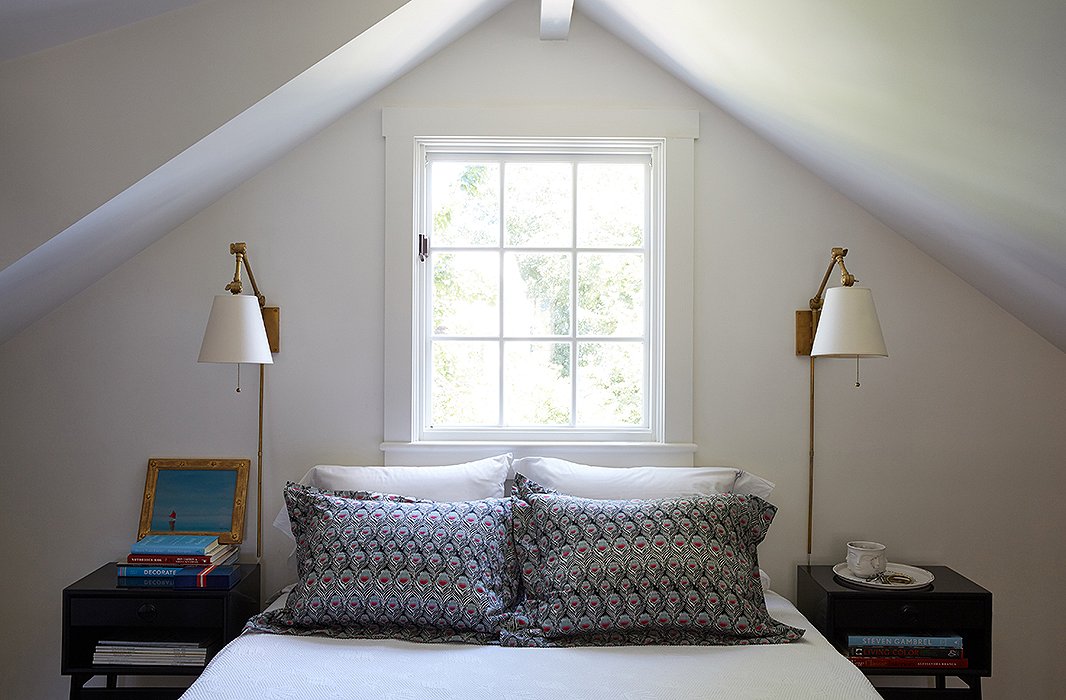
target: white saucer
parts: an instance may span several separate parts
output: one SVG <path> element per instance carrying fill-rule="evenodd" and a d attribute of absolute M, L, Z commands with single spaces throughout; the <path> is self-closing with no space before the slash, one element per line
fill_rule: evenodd
<path fill-rule="evenodd" d="M 833 567 L 833 573 L 838 577 L 849 583 L 871 588 L 899 590 L 922 588 L 933 582 L 934 578 L 933 574 L 926 570 L 920 568 L 907 565 L 889 562 L 887 565 L 886 574 L 896 573 L 908 576 L 912 579 L 912 583 L 883 583 L 875 581 L 870 581 L 856 576 L 849 570 L 846 562 L 838 564 Z"/>

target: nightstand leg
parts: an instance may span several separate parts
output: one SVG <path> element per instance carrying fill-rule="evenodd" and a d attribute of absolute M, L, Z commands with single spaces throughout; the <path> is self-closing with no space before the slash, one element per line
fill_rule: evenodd
<path fill-rule="evenodd" d="M 70 700 L 76 700 L 81 697 L 81 690 L 84 685 L 92 676 L 88 674 L 72 674 L 70 684 Z"/>
<path fill-rule="evenodd" d="M 936 690 L 942 690 L 946 689 L 946 676 L 936 676 Z"/>
<path fill-rule="evenodd" d="M 113 689 L 117 688 L 117 675 L 113 674 L 108 674 L 106 677 L 106 687 L 109 689 Z"/>

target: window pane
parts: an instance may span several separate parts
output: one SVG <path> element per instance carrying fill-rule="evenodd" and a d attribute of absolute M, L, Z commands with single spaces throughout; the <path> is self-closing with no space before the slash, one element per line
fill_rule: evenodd
<path fill-rule="evenodd" d="M 459 253 L 436 253 L 431 258 L 433 266 L 433 335 L 472 336 L 497 336 L 499 331 L 499 254 L 495 252 L 463 252 Z"/>
<path fill-rule="evenodd" d="M 437 341 L 432 343 L 432 358 L 433 370 L 430 427 L 455 426 L 482 426 L 498 424 L 499 368 L 499 344 L 495 342 L 469 341 Z"/>
<path fill-rule="evenodd" d="M 504 333 L 508 336 L 529 336 L 536 337 L 568 335 L 570 331 L 571 254 L 504 253 L 504 294 L 506 310 L 504 317 Z"/>
<path fill-rule="evenodd" d="M 504 405 L 504 423 L 510 426 L 537 426 L 568 425 L 570 421 L 571 401 L 570 343 L 545 343 L 507 342 L 504 351 L 504 372 L 505 382 Z"/>
<path fill-rule="evenodd" d="M 432 220 L 432 243 L 436 246 L 467 246 L 498 245 L 500 200 L 499 185 L 499 165 L 494 163 L 483 164 L 436 161 L 431 164 L 430 187 L 430 209 Z"/>
<path fill-rule="evenodd" d="M 614 426 L 638 426 L 644 424 L 643 407 L 644 403 L 642 378 L 644 374 L 643 344 L 635 342 L 625 343 L 578 343 L 577 398 L 577 424 L 583 426 L 609 427 Z"/>
<path fill-rule="evenodd" d="M 568 247 L 572 241 L 572 178 L 573 168 L 570 163 L 506 163 L 505 168 L 505 223 L 507 235 L 507 246 Z"/>
<path fill-rule="evenodd" d="M 641 247 L 644 243 L 645 211 L 645 166 L 637 164 L 584 163 L 578 165 L 577 208 L 578 245 L 585 247 Z"/>
<path fill-rule="evenodd" d="M 610 253 L 606 254 L 578 254 L 578 297 L 577 320 L 578 334 L 584 336 L 613 336 L 636 337 L 643 336 L 645 328 L 644 313 L 645 286 L 644 281 L 644 258 L 643 254 Z"/>

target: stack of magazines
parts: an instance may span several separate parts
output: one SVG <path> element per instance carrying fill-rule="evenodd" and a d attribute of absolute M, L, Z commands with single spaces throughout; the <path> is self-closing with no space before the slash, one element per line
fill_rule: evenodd
<path fill-rule="evenodd" d="M 148 641 L 100 640 L 94 650 L 93 665 L 152 666 L 190 666 L 203 667 L 206 661 L 207 647 L 196 642 L 168 641 Z"/>
<path fill-rule="evenodd" d="M 200 588 L 229 589 L 239 580 L 238 545 L 221 543 L 216 536 L 204 535 L 157 534 L 146 536 L 133 544 L 125 562 L 119 562 L 117 566 L 118 585 L 126 587 Z"/>

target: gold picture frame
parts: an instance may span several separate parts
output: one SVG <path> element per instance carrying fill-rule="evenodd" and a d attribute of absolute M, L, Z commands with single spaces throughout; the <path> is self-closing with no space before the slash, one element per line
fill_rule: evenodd
<path fill-rule="evenodd" d="M 151 458 L 148 462 L 137 540 L 151 534 L 179 534 L 218 535 L 220 542 L 238 544 L 243 541 L 250 465 L 250 459 Z"/>

